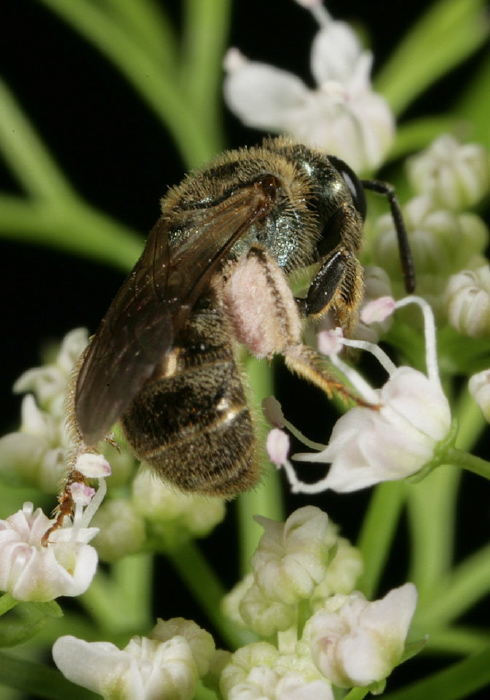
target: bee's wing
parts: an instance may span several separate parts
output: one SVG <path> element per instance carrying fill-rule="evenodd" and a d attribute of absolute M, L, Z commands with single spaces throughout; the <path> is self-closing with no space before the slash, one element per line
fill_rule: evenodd
<path fill-rule="evenodd" d="M 78 428 L 86 445 L 94 445 L 106 435 L 153 372 L 157 364 L 172 347 L 174 337 L 185 321 L 195 303 L 235 241 L 256 221 L 261 220 L 270 210 L 275 196 L 275 184 L 273 176 L 265 176 L 256 182 L 241 187 L 219 202 L 191 211 L 188 223 L 181 233 L 179 243 L 169 246 L 168 231 L 174 220 L 164 214 L 151 231 L 141 258 L 119 291 L 85 353 L 78 374 L 75 393 L 75 415 Z"/>

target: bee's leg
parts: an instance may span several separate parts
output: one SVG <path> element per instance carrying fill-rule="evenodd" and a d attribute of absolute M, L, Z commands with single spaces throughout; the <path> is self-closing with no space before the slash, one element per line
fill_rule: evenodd
<path fill-rule="evenodd" d="M 357 312 L 363 296 L 363 269 L 356 256 L 343 247 L 335 250 L 326 258 L 311 284 L 305 302 L 305 311 L 307 316 L 320 317 L 332 310 L 339 325 L 348 333 L 357 322 Z"/>
<path fill-rule="evenodd" d="M 336 394 L 346 401 L 374 409 L 379 407 L 366 401 L 345 383 L 345 377 L 331 364 L 327 366 L 327 360 L 312 348 L 303 344 L 299 344 L 286 349 L 283 353 L 286 365 L 292 372 L 312 383 L 326 393 L 329 398 Z"/>

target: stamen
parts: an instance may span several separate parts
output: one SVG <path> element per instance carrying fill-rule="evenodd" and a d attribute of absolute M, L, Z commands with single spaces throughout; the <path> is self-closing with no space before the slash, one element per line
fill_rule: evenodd
<path fill-rule="evenodd" d="M 107 485 L 106 480 L 102 478 L 98 480 L 99 487 L 96 492 L 89 505 L 84 510 L 82 519 L 80 523 L 80 527 L 89 527 L 89 525 L 96 512 L 100 506 L 106 494 L 107 490 Z"/>
<path fill-rule="evenodd" d="M 390 376 L 395 372 L 397 368 L 387 354 L 383 351 L 381 347 L 369 341 L 346 339 L 341 340 L 344 345 L 370 352 L 378 361 L 385 370 Z"/>
<path fill-rule="evenodd" d="M 430 381 L 442 388 L 439 375 L 437 356 L 437 346 L 436 329 L 434 315 L 431 307 L 426 300 L 421 297 L 415 295 L 411 295 L 396 302 L 396 307 L 401 308 L 411 303 L 417 304 L 422 311 L 424 322 L 424 331 L 426 351 L 426 361 L 427 375 Z"/>

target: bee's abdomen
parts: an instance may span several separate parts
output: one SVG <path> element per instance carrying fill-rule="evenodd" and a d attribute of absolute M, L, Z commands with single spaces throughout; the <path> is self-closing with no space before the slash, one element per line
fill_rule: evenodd
<path fill-rule="evenodd" d="M 241 380 L 228 339 L 222 332 L 220 316 L 215 309 L 204 314 L 195 314 L 188 323 L 181 342 L 165 359 L 160 368 L 161 376 L 154 376 L 137 395 L 122 419 L 125 434 L 137 457 L 152 467 L 160 477 L 182 490 L 213 495 L 232 496 L 247 490 L 255 484 L 259 477 L 256 455 L 254 429 Z"/>

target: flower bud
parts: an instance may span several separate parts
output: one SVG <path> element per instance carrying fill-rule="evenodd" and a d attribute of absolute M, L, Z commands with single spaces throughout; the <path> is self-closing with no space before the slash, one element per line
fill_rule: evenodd
<path fill-rule="evenodd" d="M 235 652 L 221 674 L 220 688 L 223 695 L 227 700 L 239 700 L 245 698 L 249 700 L 262 700 L 269 698 L 299 700 L 306 698 L 317 698 L 323 700 L 335 700 L 330 683 L 317 671 L 309 656 L 303 657 L 281 655 L 275 647 L 265 642 L 257 642 L 241 648 Z"/>
<path fill-rule="evenodd" d="M 266 597 L 273 601 L 280 601 L 291 605 L 310 596 L 315 587 L 325 578 L 329 557 L 330 545 L 324 541 L 327 530 L 328 516 L 316 507 L 308 506 L 297 510 L 283 524 L 256 515 L 257 521 L 263 526 L 265 531 L 253 556 L 252 563 L 256 583 Z"/>
<path fill-rule="evenodd" d="M 166 642 L 178 636 L 184 638 L 188 644 L 195 662 L 199 676 L 202 677 L 208 673 L 211 661 L 215 651 L 215 645 L 212 636 L 205 630 L 200 627 L 192 620 L 187 620 L 183 618 L 173 618 L 167 621 L 159 619 L 156 625 L 148 637 L 162 642 Z"/>
<path fill-rule="evenodd" d="M 156 534 L 164 538 L 170 546 L 174 546 L 181 539 L 191 536 L 196 537 L 202 537 L 206 535 L 224 518 L 225 512 L 224 499 L 215 497 L 205 497 L 198 495 L 181 493 L 168 486 L 147 469 L 141 468 L 133 482 L 133 496 L 132 501 L 135 511 L 149 521 Z"/>
<path fill-rule="evenodd" d="M 42 366 L 30 369 L 23 373 L 14 386 L 14 392 L 18 393 L 33 392 L 40 406 L 58 418 L 64 414 L 63 407 L 66 388 L 72 369 L 88 342 L 88 334 L 86 329 L 79 328 L 71 331 L 64 338 L 57 354 L 53 361 Z"/>
<path fill-rule="evenodd" d="M 476 338 L 490 335 L 490 266 L 486 265 L 475 270 L 464 270 L 451 277 L 448 282 L 445 295 L 446 310 L 449 322 L 461 334 Z"/>
<path fill-rule="evenodd" d="M 245 593 L 239 607 L 242 619 L 246 626 L 261 637 L 268 638 L 280 631 L 288 630 L 295 622 L 297 617 L 297 609 L 295 605 L 289 604 L 282 601 L 272 600 L 266 596 L 259 586 L 254 583 Z"/>
<path fill-rule="evenodd" d="M 480 408 L 487 422 L 490 422 L 490 370 L 485 370 L 470 377 L 469 382 L 469 390 L 471 394 Z"/>
<path fill-rule="evenodd" d="M 444 277 L 456 272 L 465 266 L 472 267 L 479 261 L 483 261 L 488 235 L 486 227 L 480 218 L 470 213 L 459 213 L 446 209 L 437 208 L 429 196 L 421 195 L 408 202 L 404 209 L 404 217 L 409 235 L 411 248 L 417 273 L 418 290 L 423 282 L 425 275 Z M 377 235 L 373 245 L 373 254 L 375 261 L 386 269 L 393 282 L 401 280 L 397 238 L 392 217 L 387 214 L 377 219 L 376 226 Z"/>
<path fill-rule="evenodd" d="M 127 555 L 140 552 L 146 540 L 146 530 L 144 518 L 136 512 L 131 503 L 122 498 L 106 501 L 98 510 L 92 523 L 101 530 L 94 543 L 101 559 L 105 561 L 114 561 Z"/>
<path fill-rule="evenodd" d="M 416 193 L 430 195 L 436 206 L 454 210 L 460 210 L 471 207 L 481 199 L 488 191 L 490 184 L 490 163 L 488 154 L 484 148 L 477 144 L 461 144 L 453 137 L 447 134 L 436 139 L 431 146 L 421 153 L 409 159 L 407 163 L 408 176 L 412 187 Z"/>

